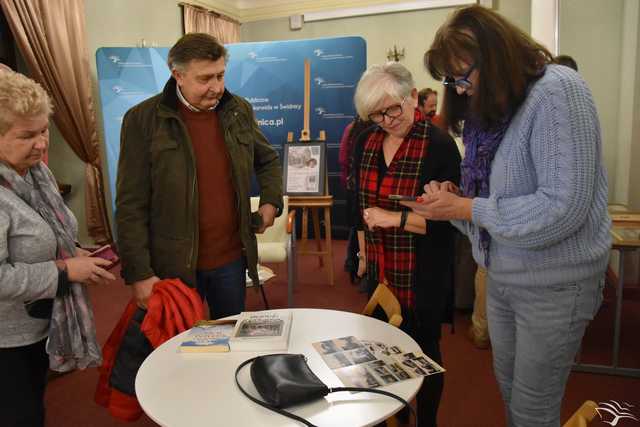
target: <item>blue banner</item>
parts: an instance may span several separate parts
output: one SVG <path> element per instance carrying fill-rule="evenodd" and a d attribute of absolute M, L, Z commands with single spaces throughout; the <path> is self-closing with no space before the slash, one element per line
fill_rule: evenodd
<path fill-rule="evenodd" d="M 293 132 L 294 142 L 299 139 L 303 128 L 304 106 L 304 60 L 310 60 L 310 138 L 317 141 L 321 131 L 325 131 L 327 146 L 326 152 L 329 187 L 329 194 L 334 196 L 332 226 L 335 237 L 347 237 L 345 194 L 339 179 L 340 173 L 338 161 L 339 144 L 344 128 L 355 118 L 355 108 L 353 102 L 355 87 L 366 67 L 366 43 L 362 37 L 340 37 L 319 39 L 231 44 L 226 46 L 231 54 L 225 77 L 226 86 L 231 91 L 246 98 L 253 106 L 258 123 L 268 140 L 277 148 L 282 160 L 282 146 L 287 141 L 287 132 Z"/>
<path fill-rule="evenodd" d="M 353 101 L 355 86 L 366 66 L 366 43 L 360 36 L 321 39 L 233 44 L 227 45 L 230 56 L 225 75 L 225 83 L 228 90 L 247 99 L 253 106 L 258 123 L 267 138 L 282 156 L 282 146 L 286 141 L 288 132 L 293 132 L 295 142 L 299 139 L 303 127 L 304 89 L 304 61 L 309 59 L 311 72 L 310 99 L 310 135 L 312 140 L 318 139 L 321 130 L 325 132 L 327 144 L 327 164 L 329 180 L 329 193 L 334 195 L 333 226 L 336 236 L 346 236 L 346 213 L 344 193 L 339 181 L 338 151 L 340 138 L 345 127 L 355 116 Z M 160 92 L 170 75 L 166 62 L 169 48 L 99 48 L 96 56 L 111 193 L 114 199 L 120 132 L 123 116 L 129 108 Z"/>
<path fill-rule="evenodd" d="M 132 107 L 145 100 L 161 92 L 170 75 L 167 64 L 168 48 L 110 48 L 106 47 L 97 49 L 96 56 L 96 61 L 103 122 L 109 181 L 113 204 L 115 205 L 117 168 L 120 146 L 120 132 L 124 114 Z"/>

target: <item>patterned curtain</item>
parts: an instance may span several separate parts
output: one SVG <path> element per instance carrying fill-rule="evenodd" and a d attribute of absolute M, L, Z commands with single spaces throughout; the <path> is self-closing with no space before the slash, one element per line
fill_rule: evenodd
<path fill-rule="evenodd" d="M 231 43 L 236 43 L 240 41 L 240 24 L 236 21 L 230 18 L 194 5 L 182 4 L 183 10 L 183 20 L 185 33 L 207 33 L 214 36 L 219 42 L 224 44 Z"/>
<path fill-rule="evenodd" d="M 65 140 L 74 152 L 85 164 L 85 205 L 88 233 L 99 244 L 109 243 L 113 240 L 106 207 L 103 186 L 102 158 L 99 141 L 91 87 L 89 61 L 86 45 L 84 0 L 51 1 L 47 0 L 1 0 L 1 4 L 17 45 L 25 59 L 31 77 L 40 83 L 50 95 L 55 106 L 53 119 Z"/>

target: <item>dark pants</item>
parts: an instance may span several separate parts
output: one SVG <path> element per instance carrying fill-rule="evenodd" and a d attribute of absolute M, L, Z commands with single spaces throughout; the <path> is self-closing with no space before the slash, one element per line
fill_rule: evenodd
<path fill-rule="evenodd" d="M 425 377 L 422 385 L 417 395 L 417 403 L 418 427 L 433 427 L 437 426 L 437 414 L 444 387 L 444 374 L 438 374 Z M 416 340 L 420 345 L 424 353 L 438 364 L 442 365 L 442 358 L 439 346 L 439 340 L 435 339 L 422 339 L 417 338 Z"/>
<path fill-rule="evenodd" d="M 45 410 L 44 405 L 44 396 L 49 363 L 45 348 L 46 339 L 37 343 L 26 346 L 13 348 L 0 348 L 0 408 L 0 426 L 7 427 L 44 427 Z"/>
<path fill-rule="evenodd" d="M 349 273 L 351 283 L 354 283 L 358 281 L 357 274 L 359 265 L 359 261 L 357 255 L 360 250 L 357 235 L 357 230 L 355 227 L 351 227 L 349 230 L 347 249 L 344 265 L 344 270 Z M 364 249 L 362 249 L 362 250 L 364 254 Z"/>
<path fill-rule="evenodd" d="M 243 311 L 245 307 L 246 287 L 246 265 L 245 258 L 243 257 L 215 269 L 209 270 L 199 270 L 196 277 L 197 283 L 197 289 L 202 298 L 207 302 L 209 309 L 211 319 L 217 319 L 237 314 Z"/>

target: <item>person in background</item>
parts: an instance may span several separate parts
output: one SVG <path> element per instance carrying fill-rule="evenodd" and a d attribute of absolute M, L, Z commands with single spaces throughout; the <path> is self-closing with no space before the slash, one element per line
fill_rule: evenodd
<path fill-rule="evenodd" d="M 464 120 L 463 139 L 466 151 L 462 166 L 461 188 L 448 182 L 435 180 L 425 187 L 423 203 L 406 203 L 416 213 L 430 220 L 450 220 L 470 238 L 476 262 L 487 270 L 487 312 L 495 372 L 506 407 L 508 426 L 559 427 L 562 399 L 567 379 L 587 325 L 599 309 L 611 242 L 609 230 L 611 223 L 607 211 L 608 190 L 602 148 L 599 120 L 590 90 L 575 71 L 555 64 L 548 50 L 496 12 L 479 6 L 458 9 L 437 32 L 434 41 L 425 55 L 425 65 L 434 79 L 443 79 L 445 86 L 444 107 L 448 125 L 457 133 Z"/>
<path fill-rule="evenodd" d="M 554 62 L 557 64 L 565 66 L 571 68 L 577 72 L 578 71 L 578 67 L 577 63 L 571 56 L 567 55 L 559 55 L 554 58 Z"/>
<path fill-rule="evenodd" d="M 0 424 L 4 427 L 20 427 L 43 426 L 45 417 L 44 398 L 47 374 L 50 362 L 46 343 L 50 333 L 53 299 L 69 297 L 74 283 L 103 284 L 116 278 L 102 267 L 111 263 L 103 259 L 89 257 L 87 252 L 76 247 L 77 223 L 73 213 L 65 206 L 51 172 L 41 160 L 49 142 L 49 118 L 52 112 L 52 104 L 46 92 L 39 84 L 23 75 L 4 69 L 0 74 L 0 379 Z M 92 316 L 79 312 L 78 317 L 90 317 L 85 325 L 92 330 L 83 337 L 99 356 Z M 84 308 L 89 310 L 84 293 L 74 289 L 74 298 L 84 303 Z"/>
<path fill-rule="evenodd" d="M 145 308 L 155 282 L 167 278 L 179 278 L 190 287 L 196 287 L 208 304 L 211 318 L 219 318 L 245 311 L 246 268 L 254 284 L 258 286 L 256 233 L 261 233 L 271 225 L 283 206 L 281 165 L 278 156 L 258 127 L 250 103 L 226 90 L 224 80 L 228 52 L 213 36 L 201 33 L 185 34 L 170 50 L 168 60 L 171 76 L 162 92 L 130 109 L 123 118 L 117 180 L 116 215 L 119 247 L 125 282 L 131 286 L 139 306 Z M 260 206 L 258 212 L 250 213 L 251 176 L 254 172 L 260 187 Z"/>
<path fill-rule="evenodd" d="M 418 92 L 418 109 L 422 111 L 422 112 L 426 118 L 431 118 L 435 116 L 437 108 L 437 102 L 438 92 L 430 88 L 424 88 Z"/>
<path fill-rule="evenodd" d="M 481 266 L 477 266 L 474 278 L 474 300 L 473 309 L 471 317 L 471 324 L 467 333 L 468 336 L 474 346 L 479 349 L 488 349 L 490 345 L 490 340 L 487 317 L 486 310 L 486 297 L 487 275 L 487 270 Z"/>
<path fill-rule="evenodd" d="M 357 117 L 345 127 L 340 142 L 339 155 L 340 177 L 340 181 L 343 187 L 347 189 L 347 184 L 348 178 L 351 172 L 351 166 L 353 158 L 353 150 L 354 144 L 362 132 L 373 129 L 374 126 L 370 121 L 361 119 L 360 117 Z"/>
<path fill-rule="evenodd" d="M 423 114 L 424 118 L 440 128 L 446 131 L 446 127 L 443 126 L 443 119 L 441 115 L 437 114 L 437 106 L 438 92 L 430 88 L 426 88 L 421 90 L 418 94 L 419 105 L 418 110 Z"/>
<path fill-rule="evenodd" d="M 452 289 L 453 247 L 453 228 L 448 222 L 428 221 L 400 205 L 391 195 L 414 196 L 421 193 L 422 187 L 430 181 L 458 181 L 460 157 L 455 144 L 450 136 L 425 120 L 416 120 L 418 96 L 411 73 L 397 61 L 369 67 L 357 85 L 354 101 L 359 116 L 378 125 L 373 131 L 366 134 L 355 144 L 352 174 L 355 202 L 352 217 L 358 220 L 357 226 L 361 247 L 367 248 L 363 256 L 370 295 L 379 283 L 386 283 L 399 301 L 402 308 L 403 321 L 401 328 L 416 340 L 426 355 L 438 363 L 442 362 L 439 344 L 442 322 L 446 320 L 448 296 Z M 421 426 L 436 426 L 437 412 L 444 384 L 444 376 L 438 375 L 425 380 L 418 394 L 418 419 Z"/>
<path fill-rule="evenodd" d="M 346 212 L 353 212 L 351 204 L 355 199 L 349 177 L 352 172 L 353 154 L 355 142 L 360 139 L 364 133 L 372 131 L 376 126 L 367 120 L 362 120 L 358 115 L 345 129 L 341 139 L 339 153 L 339 162 L 341 174 L 341 182 L 346 193 Z M 346 257 L 344 265 L 345 271 L 349 272 L 351 283 L 356 283 L 360 282 L 362 292 L 366 292 L 366 283 L 361 280 L 366 272 L 366 267 L 363 261 L 364 257 L 364 247 L 361 248 L 358 240 L 354 222 L 351 216 L 347 214 L 347 220 L 349 231 Z"/>

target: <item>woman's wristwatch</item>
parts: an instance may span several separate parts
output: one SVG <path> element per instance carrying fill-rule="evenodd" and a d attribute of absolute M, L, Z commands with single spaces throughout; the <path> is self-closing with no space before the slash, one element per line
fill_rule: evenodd
<path fill-rule="evenodd" d="M 364 254 L 360 252 L 358 252 L 357 251 L 356 256 L 358 259 L 359 260 L 365 260 L 365 258 L 366 258 Z"/>
<path fill-rule="evenodd" d="M 401 210 L 401 217 L 399 227 L 399 229 L 404 230 L 405 228 L 409 212 L 407 210 L 403 210 L 402 212 Z"/>

